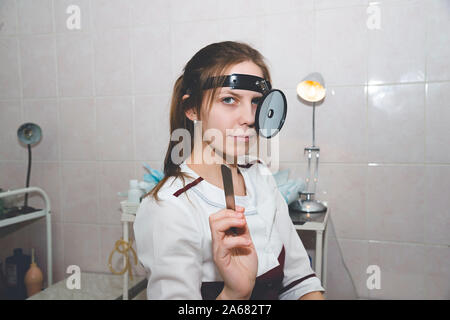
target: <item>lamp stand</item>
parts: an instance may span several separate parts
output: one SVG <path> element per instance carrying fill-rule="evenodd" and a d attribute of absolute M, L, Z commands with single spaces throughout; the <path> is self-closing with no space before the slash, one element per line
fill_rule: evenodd
<path fill-rule="evenodd" d="M 30 187 L 29 186 L 30 177 L 31 165 L 31 148 L 30 144 L 27 145 L 28 153 L 28 167 L 27 171 L 26 188 Z M 25 194 L 24 208 L 26 208 L 28 205 L 28 193 Z"/>
<path fill-rule="evenodd" d="M 19 214 L 25 214 L 37 211 L 37 209 L 28 206 L 28 193 L 25 194 L 24 206 L 19 210 Z M 27 144 L 28 150 L 28 167 L 27 171 L 26 188 L 30 187 L 29 186 L 30 179 L 31 165 L 31 145 L 29 144 Z"/>
<path fill-rule="evenodd" d="M 306 199 L 299 199 L 292 205 L 292 209 L 302 212 L 309 213 L 319 213 L 324 212 L 328 209 L 324 204 L 317 200 L 314 200 L 313 198 L 316 191 L 316 187 L 318 179 L 318 172 L 319 162 L 320 148 L 317 146 L 315 146 L 315 102 L 313 102 L 313 113 L 312 122 L 313 136 L 312 134 L 313 141 L 312 146 L 304 148 L 304 154 L 308 152 L 308 173 L 306 181 L 306 192 L 300 192 L 300 198 L 302 195 L 306 196 Z M 315 163 L 313 185 L 313 192 L 309 192 L 309 184 L 311 177 L 311 160 L 314 154 L 316 159 Z"/>

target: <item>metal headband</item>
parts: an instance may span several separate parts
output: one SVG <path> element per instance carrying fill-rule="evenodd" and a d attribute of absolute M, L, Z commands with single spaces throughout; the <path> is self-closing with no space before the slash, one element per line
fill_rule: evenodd
<path fill-rule="evenodd" d="M 257 76 L 245 74 L 233 74 L 225 77 L 222 85 L 214 86 L 214 80 L 218 78 L 222 79 L 224 76 L 214 77 L 208 78 L 202 89 L 210 89 L 216 87 L 230 87 L 233 89 L 238 89 L 249 90 L 262 93 L 264 95 L 268 93 L 271 89 L 271 85 L 269 81 Z"/>

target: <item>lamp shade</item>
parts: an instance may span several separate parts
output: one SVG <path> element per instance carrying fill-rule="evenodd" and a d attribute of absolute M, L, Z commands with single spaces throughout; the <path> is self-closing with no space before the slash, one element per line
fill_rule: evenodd
<path fill-rule="evenodd" d="M 41 128 L 37 125 L 33 123 L 26 123 L 22 125 L 19 128 L 17 133 L 19 140 L 25 144 L 30 145 L 34 144 L 40 141 L 42 134 Z"/>
<path fill-rule="evenodd" d="M 297 89 L 297 94 L 304 100 L 311 102 L 317 102 L 321 100 L 325 97 L 326 91 L 324 79 L 320 73 L 315 72 L 308 75 L 298 84 Z"/>

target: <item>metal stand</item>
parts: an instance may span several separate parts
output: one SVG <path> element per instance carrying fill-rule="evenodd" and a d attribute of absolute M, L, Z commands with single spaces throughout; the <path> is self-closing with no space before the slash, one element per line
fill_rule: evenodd
<path fill-rule="evenodd" d="M 307 213 L 319 213 L 324 212 L 327 210 L 326 206 L 319 201 L 313 199 L 316 189 L 318 178 L 318 172 L 320 152 L 320 148 L 317 146 L 315 146 L 315 101 L 313 104 L 313 118 L 312 125 L 313 131 L 312 140 L 312 146 L 304 148 L 304 154 L 308 153 L 307 154 L 308 160 L 308 165 L 306 183 L 306 192 L 303 192 L 299 195 L 305 195 L 306 199 L 301 199 L 297 201 L 296 206 L 297 206 L 296 210 Z M 309 185 L 311 178 L 311 161 L 314 155 L 315 157 L 315 163 L 313 183 L 313 191 L 309 193 Z"/>

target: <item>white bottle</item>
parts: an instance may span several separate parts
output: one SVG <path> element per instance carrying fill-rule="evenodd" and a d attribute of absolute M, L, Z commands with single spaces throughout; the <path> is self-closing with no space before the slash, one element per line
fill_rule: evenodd
<path fill-rule="evenodd" d="M 130 188 L 128 192 L 128 202 L 131 203 L 140 203 L 140 198 L 142 195 L 143 194 L 141 189 L 140 189 L 138 184 L 138 180 L 130 180 L 129 184 Z"/>

